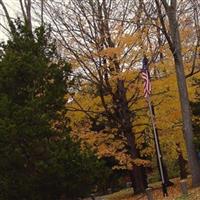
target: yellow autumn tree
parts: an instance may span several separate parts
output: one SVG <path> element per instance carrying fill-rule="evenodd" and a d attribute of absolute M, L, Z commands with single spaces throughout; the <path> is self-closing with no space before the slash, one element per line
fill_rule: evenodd
<path fill-rule="evenodd" d="M 89 1 L 91 0 L 81 1 L 75 0 L 66 5 L 64 2 L 51 2 L 48 4 L 49 14 L 57 30 L 56 34 L 59 42 L 63 47 L 63 55 L 72 63 L 75 79 L 75 87 L 71 89 L 70 103 L 66 106 L 72 113 L 72 117 L 75 124 L 72 126 L 80 129 L 80 125 L 85 126 L 85 122 L 89 121 L 90 125 L 89 130 L 99 133 L 105 129 L 107 135 L 113 134 L 115 140 L 119 139 L 124 142 L 125 137 L 127 151 L 132 160 L 132 172 L 134 179 L 132 179 L 136 193 L 144 191 L 146 184 L 141 165 L 135 162 L 142 161 L 141 156 L 141 151 L 143 140 L 141 136 L 143 132 L 149 129 L 149 119 L 147 115 L 147 106 L 142 94 L 142 84 L 139 78 L 137 68 L 141 65 L 140 61 L 145 53 L 149 59 L 150 69 L 158 80 L 152 80 L 155 84 L 155 90 L 152 99 L 158 112 L 157 113 L 158 128 L 165 132 L 169 133 L 180 122 L 179 113 L 179 107 L 175 110 L 171 107 L 166 106 L 169 101 L 171 95 L 177 94 L 174 86 L 175 84 L 174 71 L 168 69 L 169 64 L 171 68 L 173 64 L 168 44 L 163 36 L 162 28 L 156 12 L 151 8 L 155 8 L 155 4 L 149 1 L 145 2 L 139 1 L 124 0 L 120 1 L 103 0 Z M 103 145 L 100 151 L 107 155 L 109 150 Z M 171 118 L 168 125 L 164 124 L 167 117 Z M 163 114 L 165 109 L 168 114 L 172 114 L 173 116 Z M 84 133 L 85 128 L 83 131 L 77 131 L 78 134 Z M 152 151 L 150 147 L 144 154 Z M 161 100 L 160 107 L 155 105 Z M 93 133 L 89 139 L 93 140 L 93 136 L 96 135 Z M 170 87 L 172 89 L 167 96 Z M 152 11 L 152 18 L 149 16 Z M 176 98 L 175 102 L 180 101 Z M 163 88 L 162 84 L 166 84 Z M 166 86 L 166 90 L 162 91 Z M 148 7 L 146 11 L 145 6 Z"/>

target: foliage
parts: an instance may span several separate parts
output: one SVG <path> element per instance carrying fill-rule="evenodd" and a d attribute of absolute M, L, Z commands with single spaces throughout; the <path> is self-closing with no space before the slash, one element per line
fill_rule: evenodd
<path fill-rule="evenodd" d="M 80 144 L 71 140 L 69 136 L 69 129 L 62 118 L 65 113 L 64 108 L 66 101 L 64 97 L 71 83 L 69 78 L 70 72 L 70 66 L 59 57 L 55 50 L 55 43 L 51 40 L 50 30 L 43 27 L 37 28 L 33 34 L 18 20 L 16 23 L 16 31 L 11 39 L 6 43 L 1 45 L 0 76 L 0 182 L 0 199 L 5 200 L 14 200 L 30 199 L 38 200 L 47 199 L 52 200 L 59 199 L 62 197 L 72 199 L 78 196 L 85 196 L 89 194 L 93 188 L 95 183 L 103 182 L 107 172 L 104 166 L 103 162 L 97 160 L 97 158 L 88 150 L 81 151 Z"/>
<path fill-rule="evenodd" d="M 166 6 L 166 1 L 148 1 L 143 2 L 139 0 L 134 1 L 128 0 L 115 1 L 107 0 L 102 1 L 98 0 L 94 1 L 88 0 L 83 1 L 75 0 L 68 5 L 63 1 L 50 1 L 45 9 L 47 18 L 52 21 L 57 29 L 55 33 L 60 43 L 60 47 L 65 56 L 73 65 L 73 75 L 77 77 L 75 86 L 71 91 L 71 95 L 66 91 L 65 98 L 69 100 L 66 108 L 71 109 L 70 116 L 73 138 L 77 140 L 81 139 L 81 148 L 86 150 L 89 145 L 99 158 L 110 158 L 116 161 L 112 167 L 116 169 L 130 169 L 134 164 L 148 166 L 155 153 L 153 142 L 152 131 L 147 104 L 141 92 L 143 89 L 138 77 L 138 69 L 139 63 L 144 54 L 149 58 L 149 66 L 152 77 L 152 101 L 155 106 L 155 119 L 165 160 L 173 160 L 167 163 L 173 171 L 173 164 L 177 157 L 176 143 L 180 143 L 181 148 L 186 156 L 184 139 L 182 135 L 182 119 L 175 74 L 174 63 L 177 59 L 172 57 L 180 50 L 178 55 L 182 55 L 180 60 L 184 62 L 184 69 L 187 77 L 199 72 L 199 31 L 198 18 L 199 10 L 196 1 L 183 0 L 176 6 L 176 1 L 174 0 L 171 6 Z M 180 40 L 176 43 L 172 41 L 174 34 L 169 35 L 171 26 L 169 15 L 177 10 L 179 26 L 175 28 L 175 32 L 180 33 Z M 51 90 L 42 87 L 35 94 L 40 100 L 45 93 Z M 51 106 L 38 105 L 36 100 L 34 111 L 46 108 L 46 114 L 51 110 Z M 51 126 L 56 125 L 57 120 L 55 116 L 51 116 Z M 7 97 L 3 96 L 1 101 L 10 107 Z M 195 129 L 198 129 L 199 117 L 195 115 Z M 190 96 L 193 100 L 193 91 L 188 80 Z M 52 86 L 52 79 L 48 77 L 47 80 L 43 80 L 41 84 L 46 81 Z M 197 133 L 195 140 L 199 151 L 198 141 L 199 137 Z M 52 113 L 44 115 L 45 121 Z M 129 140 L 125 136 L 132 136 L 133 140 Z M 183 74 L 181 84 L 186 80 Z M 131 154 L 131 147 L 137 149 Z M 13 36 L 18 37 L 19 33 L 17 31 Z M 14 85 L 12 79 L 8 85 Z M 66 113 L 61 112 L 60 118 Z M 20 109 L 25 113 L 29 111 Z M 166 8 L 171 12 L 165 12 Z M 21 89 L 18 93 L 24 93 Z M 56 106 L 62 105 L 58 102 Z M 197 111 L 199 106 L 195 105 Z M 177 22 L 175 18 L 172 22 Z M 59 126 L 64 127 L 63 123 Z M 25 42 L 24 46 L 29 43 Z"/>
<path fill-rule="evenodd" d="M 123 130 L 124 130 L 123 121 L 131 122 L 132 131 L 124 131 L 133 136 L 135 140 L 132 145 L 139 150 L 140 156 L 147 159 L 139 159 L 138 164 L 147 164 L 146 160 L 149 160 L 155 153 L 152 138 L 152 130 L 148 114 L 148 109 L 147 104 L 143 97 L 141 92 L 143 89 L 138 77 L 138 72 L 139 62 L 145 53 L 150 61 L 150 72 L 152 76 L 152 100 L 155 106 L 156 118 L 156 124 L 161 142 L 161 146 L 166 160 L 176 160 L 177 156 L 176 147 L 176 143 L 180 143 L 186 157 L 186 153 L 184 139 L 182 132 L 182 121 L 178 89 L 176 85 L 177 80 L 175 75 L 173 54 L 177 51 L 171 51 L 164 35 L 165 31 L 170 33 L 169 28 L 168 19 L 164 20 L 165 27 L 162 27 L 162 20 L 159 22 L 159 16 L 165 16 L 164 8 L 161 3 L 156 7 L 155 1 L 146 1 L 143 3 L 139 1 L 98 1 L 73 1 L 71 5 L 67 7 L 63 2 L 49 4 L 49 12 L 61 17 L 52 21 L 56 23 L 59 34 L 67 56 L 69 56 L 74 67 L 74 74 L 80 78 L 78 91 L 71 96 L 72 100 L 68 106 L 71 110 L 71 121 L 73 129 L 77 129 L 77 125 L 83 123 L 87 120 L 98 129 L 78 131 L 78 135 L 91 145 L 97 151 L 97 155 L 102 157 L 115 156 L 119 168 L 130 168 L 137 159 L 132 160 L 129 151 L 130 148 L 124 143 Z M 196 72 L 199 60 L 197 55 L 198 49 L 198 40 L 197 35 L 198 26 L 195 21 L 195 6 L 184 0 L 177 6 L 178 20 L 180 20 L 180 30 L 183 60 L 185 68 L 185 73 L 190 75 Z M 119 83 L 125 83 L 122 91 L 117 98 Z M 66 40 L 62 40 L 66 35 L 71 35 Z M 146 141 L 144 133 L 150 136 Z M 123 105 L 128 105 L 128 108 L 124 109 Z M 93 14 L 86 15 L 86 11 Z M 126 116 L 130 116 L 128 121 Z"/>
<path fill-rule="evenodd" d="M 195 97 L 191 103 L 192 110 L 193 116 L 193 120 L 194 136 L 194 140 L 197 152 L 200 152 L 200 136 L 199 132 L 200 128 L 200 121 L 199 117 L 200 113 L 200 90 L 199 85 L 200 81 L 199 77 L 197 77 L 193 79 L 193 85 L 197 86 L 196 87 Z"/>

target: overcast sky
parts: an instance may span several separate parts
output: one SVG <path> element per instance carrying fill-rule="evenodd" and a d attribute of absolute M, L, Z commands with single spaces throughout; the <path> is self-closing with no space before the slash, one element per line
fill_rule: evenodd
<path fill-rule="evenodd" d="M 3 1 L 6 5 L 8 11 L 11 17 L 21 16 L 19 15 L 22 14 L 18 11 L 20 11 L 19 6 L 19 0 L 3 0 Z M 8 36 L 7 32 L 5 30 L 1 25 L 0 28 L 0 41 L 6 40 Z M 1 6 L 0 9 L 0 23 L 4 26 L 8 27 L 6 20 L 4 16 L 4 13 Z"/>

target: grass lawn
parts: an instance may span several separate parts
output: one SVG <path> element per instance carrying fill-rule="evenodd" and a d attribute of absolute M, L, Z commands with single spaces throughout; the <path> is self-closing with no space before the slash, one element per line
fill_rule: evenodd
<path fill-rule="evenodd" d="M 182 196 L 181 193 L 179 179 L 175 179 L 171 180 L 175 183 L 175 185 L 171 187 L 168 187 L 168 192 L 169 196 L 167 197 L 163 197 L 161 187 L 160 189 L 161 183 L 155 183 L 151 185 L 150 185 L 153 189 L 153 194 L 154 200 L 200 200 L 200 188 L 189 189 L 189 194 L 186 196 Z M 133 197 L 133 192 L 132 188 L 127 188 L 115 193 L 101 197 L 101 200 L 147 200 L 147 198 L 145 194 L 138 195 L 134 195 Z M 192 180 L 188 179 L 188 184 L 190 188 L 191 182 L 191 181 Z"/>

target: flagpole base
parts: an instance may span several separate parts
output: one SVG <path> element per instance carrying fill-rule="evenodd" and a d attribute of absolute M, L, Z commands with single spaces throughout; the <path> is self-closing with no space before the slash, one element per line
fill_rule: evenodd
<path fill-rule="evenodd" d="M 164 197 L 168 197 L 167 187 L 166 184 L 162 183 L 163 198 Z"/>

